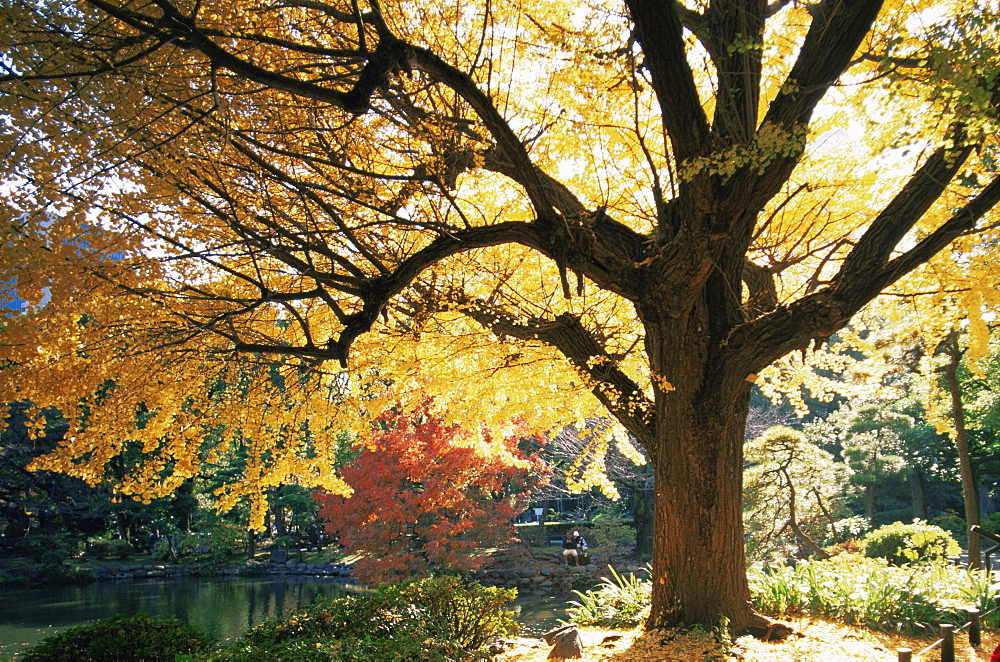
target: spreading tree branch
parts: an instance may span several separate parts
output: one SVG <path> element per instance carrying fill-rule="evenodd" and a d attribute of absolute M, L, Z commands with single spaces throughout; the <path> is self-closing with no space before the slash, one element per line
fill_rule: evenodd
<path fill-rule="evenodd" d="M 524 340 L 539 340 L 559 350 L 592 385 L 592 393 L 628 431 L 633 434 L 648 452 L 653 448 L 655 424 L 653 403 L 648 400 L 639 385 L 618 367 L 616 361 L 574 315 L 564 313 L 551 320 L 540 319 L 516 321 L 503 315 L 499 310 L 485 302 L 468 302 L 462 309 L 464 313 L 501 337 L 508 336 Z"/>

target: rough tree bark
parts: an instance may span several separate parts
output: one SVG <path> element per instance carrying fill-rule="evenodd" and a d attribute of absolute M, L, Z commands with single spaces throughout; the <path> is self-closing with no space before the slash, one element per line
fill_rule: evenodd
<path fill-rule="evenodd" d="M 714 358 L 708 305 L 696 307 L 704 316 L 665 320 L 654 326 L 656 319 L 647 320 L 647 347 L 653 372 L 668 376 L 673 390 L 660 390 L 656 402 L 656 445 L 652 457 L 656 474 L 653 608 L 648 625 L 662 626 L 683 623 L 713 623 L 725 614 L 736 632 L 768 627 L 768 622 L 752 612 L 746 574 L 742 516 L 742 477 L 744 429 L 750 403 L 750 370 Z"/>

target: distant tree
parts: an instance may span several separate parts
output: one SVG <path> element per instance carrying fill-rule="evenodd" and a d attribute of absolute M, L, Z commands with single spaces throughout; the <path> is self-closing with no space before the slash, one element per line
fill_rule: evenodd
<path fill-rule="evenodd" d="M 745 527 L 749 537 L 747 546 L 749 558 L 766 558 L 773 549 L 786 547 L 791 537 L 801 546 L 822 557 L 830 556 L 820 546 L 824 538 L 836 536 L 835 523 L 847 515 L 842 488 L 847 469 L 830 454 L 809 441 L 802 432 L 786 427 L 773 427 L 746 445 L 745 456 L 749 465 L 745 473 L 744 506 Z"/>
<path fill-rule="evenodd" d="M 949 405 L 946 409 L 950 424 L 948 427 L 955 445 L 958 457 L 966 523 L 968 527 L 980 525 L 979 491 L 978 478 L 973 467 L 965 406 L 963 402 L 963 390 L 959 375 L 965 350 L 959 343 L 960 332 L 954 330 L 934 349 L 934 354 L 943 357 L 944 361 L 937 369 L 945 385 Z M 968 558 L 970 567 L 978 569 L 982 563 L 979 536 L 972 535 L 968 536 Z"/>
<path fill-rule="evenodd" d="M 314 520 L 318 507 L 311 491 L 299 485 L 281 485 L 268 492 L 271 531 L 274 536 L 284 536 L 294 534 L 302 534 Z"/>
<path fill-rule="evenodd" d="M 0 432 L 0 533 L 9 541 L 40 531 L 82 536 L 103 532 L 114 516 L 115 504 L 110 503 L 112 494 L 104 487 L 91 487 L 78 478 L 47 471 L 31 471 L 27 468 L 35 458 L 54 449 L 64 436 L 65 426 L 52 411 L 40 435 L 36 437 L 29 434 L 28 403 L 16 402 L 9 405 L 4 427 Z"/>
<path fill-rule="evenodd" d="M 843 453 L 852 471 L 851 482 L 862 489 L 865 515 L 870 518 L 875 517 L 876 505 L 876 485 L 887 476 L 897 475 L 905 468 L 905 462 L 901 455 L 901 436 L 912 428 L 912 419 L 883 406 L 866 406 L 858 409 L 850 408 L 840 410 L 849 418 L 849 427 L 843 442 Z"/>
<path fill-rule="evenodd" d="M 760 393 L 759 389 L 755 389 L 750 404 L 745 433 L 747 442 L 760 437 L 772 428 L 780 426 L 792 427 L 801 422 L 785 398 L 776 404 L 765 397 Z"/>
<path fill-rule="evenodd" d="M 513 422 L 501 438 L 487 430 L 468 430 L 445 422 L 428 403 L 411 411 L 390 411 L 379 418 L 371 437 L 359 441 L 360 454 L 342 468 L 342 476 L 355 492 L 349 498 L 320 491 L 316 497 L 327 532 L 338 535 L 346 551 L 363 555 L 354 568 L 354 577 L 373 584 L 426 575 L 434 568 L 471 569 L 480 565 L 483 559 L 472 554 L 479 549 L 509 544 L 516 538 L 512 520 L 526 507 L 531 491 L 547 476 L 544 464 L 535 456 L 524 457 L 517 446 L 528 435 L 521 424 Z"/>

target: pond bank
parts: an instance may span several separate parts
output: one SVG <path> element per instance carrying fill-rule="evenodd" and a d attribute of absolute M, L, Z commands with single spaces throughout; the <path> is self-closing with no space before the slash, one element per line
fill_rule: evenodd
<path fill-rule="evenodd" d="M 170 564 L 149 564 L 93 567 L 89 569 L 98 580 L 118 580 L 158 578 L 237 576 L 293 575 L 327 577 L 350 578 L 351 565 L 342 562 L 322 563 L 304 563 L 293 561 L 286 562 L 248 562 L 236 564 L 216 563 Z"/>
<path fill-rule="evenodd" d="M 89 568 L 99 581 L 159 578 L 238 576 L 280 576 L 287 575 L 341 578 L 350 579 L 352 564 L 341 562 L 307 563 L 290 560 L 284 561 L 229 563 L 153 564 L 131 564 L 113 565 Z M 518 589 L 520 595 L 544 595 L 588 589 L 597 583 L 603 574 L 596 566 L 553 567 L 489 568 L 470 572 L 468 577 L 486 585 Z"/>
<path fill-rule="evenodd" d="M 589 566 L 557 568 L 491 569 L 470 572 L 470 577 L 486 585 L 518 589 L 519 595 L 548 595 L 574 590 L 587 590 L 599 581 L 599 575 Z"/>

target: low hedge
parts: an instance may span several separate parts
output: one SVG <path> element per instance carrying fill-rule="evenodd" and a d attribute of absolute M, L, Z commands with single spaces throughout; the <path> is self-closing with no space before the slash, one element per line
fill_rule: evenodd
<path fill-rule="evenodd" d="M 174 662 L 178 654 L 190 654 L 204 651 L 214 644 L 215 638 L 212 634 L 178 619 L 165 619 L 151 618 L 141 613 L 129 617 L 119 616 L 109 620 L 78 626 L 46 638 L 19 658 L 25 662 Z"/>
<path fill-rule="evenodd" d="M 506 607 L 516 596 L 515 590 L 485 586 L 456 577 L 448 576 L 401 583 L 380 588 L 369 594 L 354 595 L 317 603 L 289 618 L 267 621 L 250 630 L 233 646 L 209 656 L 213 662 L 249 662 L 263 660 L 364 660 L 377 659 L 464 660 L 489 658 L 488 646 L 493 640 L 515 633 L 518 625 Z"/>
<path fill-rule="evenodd" d="M 941 560 L 949 556 L 956 556 L 961 553 L 961 548 L 951 535 L 940 527 L 919 521 L 908 524 L 898 522 L 883 526 L 866 534 L 863 540 L 864 556 L 871 558 L 884 558 L 894 565 L 903 565 Z"/>

